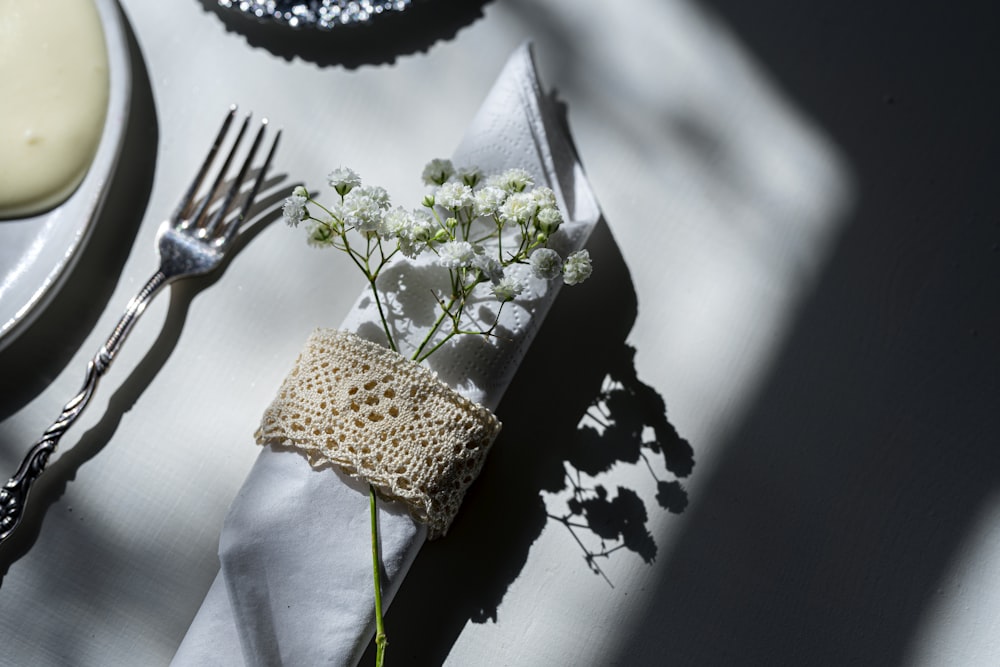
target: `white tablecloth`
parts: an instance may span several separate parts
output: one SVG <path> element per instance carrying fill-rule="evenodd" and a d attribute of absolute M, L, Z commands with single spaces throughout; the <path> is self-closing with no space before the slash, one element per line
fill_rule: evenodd
<path fill-rule="evenodd" d="M 985 8 L 909 11 L 643 0 L 612 10 L 600 2 L 429 2 L 377 39 L 368 33 L 325 40 L 222 20 L 207 2 L 122 1 L 133 41 L 134 97 L 122 167 L 93 236 L 64 288 L 23 336 L 0 351 L 0 466 L 9 472 L 82 381 L 84 368 L 154 264 L 154 230 L 174 205 L 229 103 L 268 116 L 286 132 L 264 199 L 274 205 L 294 182 L 318 183 L 341 163 L 383 183 L 399 201 L 418 201 L 423 162 L 452 150 L 511 50 L 533 39 L 543 80 L 566 102 L 574 139 L 607 221 L 590 240 L 596 278 L 556 306 L 499 411 L 506 430 L 452 533 L 422 551 L 389 612 L 390 664 L 512 665 L 705 664 L 996 664 L 999 554 L 996 537 L 997 279 L 995 184 L 997 88 L 986 81 L 996 9 Z M 339 323 L 363 285 L 349 266 L 303 247 L 301 236 L 272 219 L 257 220 L 249 240 L 218 279 L 178 285 L 151 306 L 35 492 L 28 521 L 0 551 L 0 663 L 15 665 L 167 665 L 218 571 L 217 547 L 222 519 L 258 454 L 249 437 L 309 330 Z M 584 329 L 575 312 L 603 310 L 605 326 Z"/>

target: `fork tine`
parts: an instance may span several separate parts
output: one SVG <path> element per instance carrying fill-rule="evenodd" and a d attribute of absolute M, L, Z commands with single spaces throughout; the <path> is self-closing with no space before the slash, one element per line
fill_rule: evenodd
<path fill-rule="evenodd" d="M 175 225 L 185 219 L 185 213 L 194 201 L 198 190 L 213 162 L 235 116 L 237 109 L 237 105 L 232 105 L 229 110 L 215 139 L 206 157 L 194 179 L 184 194 L 171 219 Z"/>
<path fill-rule="evenodd" d="M 208 238 L 214 237 L 221 224 L 230 211 L 234 200 L 241 189 L 267 127 L 267 120 L 264 118 L 240 169 L 226 193 L 222 203 L 205 226 L 205 233 Z M 235 146 L 229 156 L 226 167 L 235 152 Z"/>
<path fill-rule="evenodd" d="M 224 183 L 227 173 L 249 125 L 250 115 L 248 114 L 244 119 L 230 150 L 217 173 L 216 177 L 201 203 L 195 212 L 190 218 L 190 225 L 195 228 L 204 226 L 206 236 L 211 236 L 214 225 L 211 221 L 203 226 L 202 222 L 207 211 Z M 228 196 L 220 211 L 224 211 L 228 206 L 229 199 Z"/>
<path fill-rule="evenodd" d="M 220 235 L 223 239 L 223 243 L 227 244 L 234 238 L 254 201 L 266 174 L 279 143 L 282 132 L 278 129 L 265 159 L 259 170 L 238 214 L 222 231 Z M 267 119 L 263 119 L 255 144 L 240 173 L 240 178 L 238 182 L 242 181 L 243 174 L 247 171 L 260 140 L 268 123 Z M 237 184 L 233 187 L 238 189 Z"/>

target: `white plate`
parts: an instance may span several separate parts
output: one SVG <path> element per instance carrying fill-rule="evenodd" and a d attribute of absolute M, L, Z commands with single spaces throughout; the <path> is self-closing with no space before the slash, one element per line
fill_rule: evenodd
<path fill-rule="evenodd" d="M 63 204 L 43 214 L 22 219 L 0 220 L 0 350 L 8 344 L 25 329 L 51 298 L 75 262 L 91 233 L 117 162 L 129 110 L 131 83 L 131 63 L 120 11 L 115 0 L 94 0 L 104 28 L 109 62 L 109 106 L 101 140 L 94 159 L 80 186 Z"/>

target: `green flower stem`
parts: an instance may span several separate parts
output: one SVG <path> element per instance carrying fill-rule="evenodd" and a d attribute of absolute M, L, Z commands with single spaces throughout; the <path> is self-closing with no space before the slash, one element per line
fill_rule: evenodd
<path fill-rule="evenodd" d="M 371 526 L 371 535 L 373 568 L 376 634 L 375 638 L 376 646 L 376 667 L 382 667 L 384 660 L 384 656 L 387 639 L 384 626 L 380 578 L 380 566 L 381 560 L 379 549 L 376 492 L 374 485 L 369 485 Z"/>
<path fill-rule="evenodd" d="M 497 230 L 496 235 L 498 247 L 497 252 L 497 256 L 502 262 L 503 252 L 503 237 L 502 230 L 503 224 L 499 217 L 494 213 L 494 220 L 496 224 L 496 228 Z"/>
<path fill-rule="evenodd" d="M 389 327 L 375 283 L 375 277 L 369 277 L 369 283 L 379 314 L 383 327 L 384 332 L 387 338 L 388 344 L 391 350 L 398 351 Z"/>
<path fill-rule="evenodd" d="M 457 330 L 450 332 L 440 341 L 431 348 L 431 349 L 421 356 L 414 356 L 413 360 L 419 363 L 425 360 L 438 349 L 451 339 L 452 337 L 461 332 Z"/>
<path fill-rule="evenodd" d="M 457 299 L 454 294 L 446 306 L 442 305 L 442 311 L 424 339 L 413 354 L 412 359 L 418 361 L 425 359 L 427 355 L 420 356 L 424 349 L 430 342 L 432 338 L 440 327 L 446 317 L 450 317 L 450 310 Z M 439 344 L 435 349 L 441 345 Z"/>
<path fill-rule="evenodd" d="M 363 255 L 351 247 L 345 229 L 341 229 L 340 234 L 347 254 L 367 279 L 374 298 L 389 348 L 394 351 L 398 351 L 387 321 L 376 285 L 379 272 L 389 259 L 383 256 L 378 268 L 373 272 L 370 267 L 371 245 L 371 239 L 368 240 L 368 255 Z"/>

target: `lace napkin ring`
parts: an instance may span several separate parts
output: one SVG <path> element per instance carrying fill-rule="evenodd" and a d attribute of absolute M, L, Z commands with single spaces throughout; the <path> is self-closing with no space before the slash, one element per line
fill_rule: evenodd
<path fill-rule="evenodd" d="M 501 428 L 499 420 L 488 409 L 463 397 L 437 378 L 435 373 L 389 349 L 342 330 L 320 329 L 314 331 L 271 405 L 266 409 L 255 437 L 259 445 L 276 444 L 301 450 L 315 469 L 333 465 L 346 474 L 373 484 L 383 497 L 403 502 L 416 519 L 428 525 L 430 540 L 444 535 L 457 513 L 465 492 L 480 472 L 489 449 Z"/>

